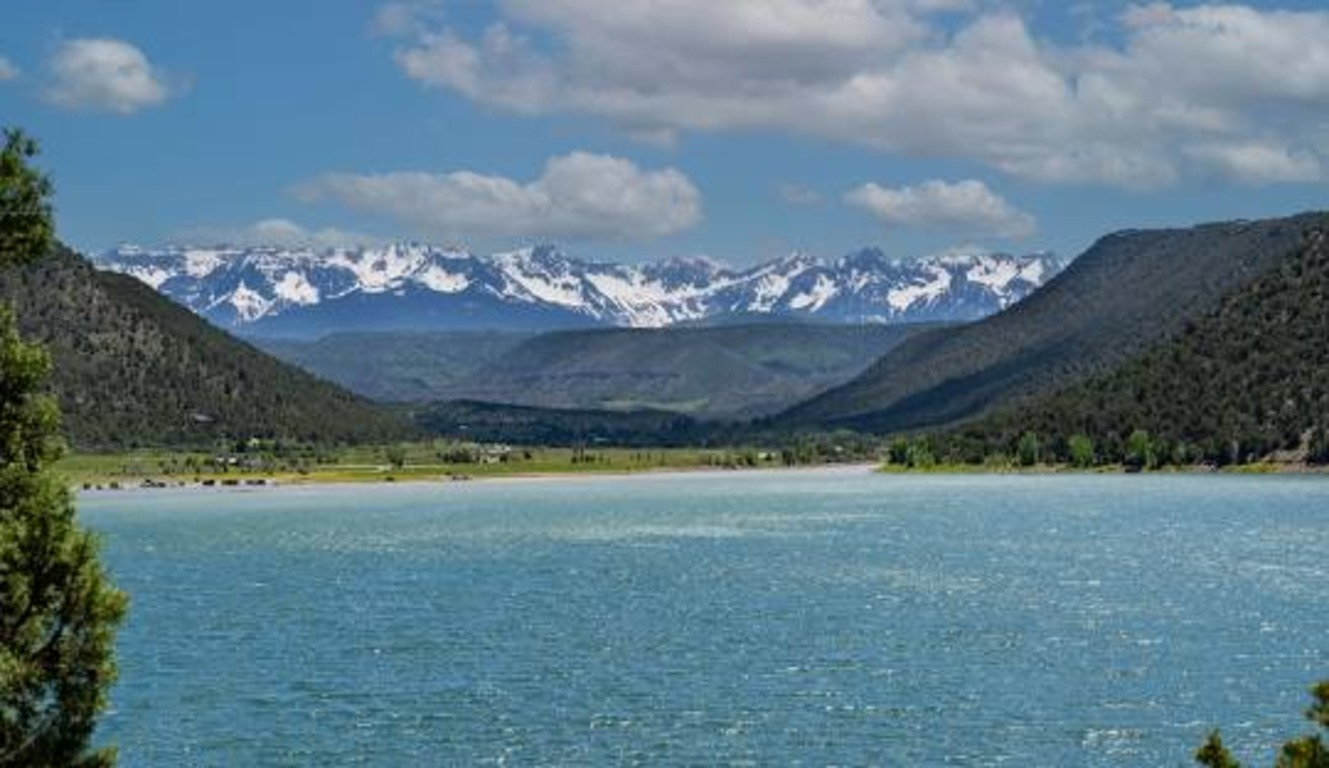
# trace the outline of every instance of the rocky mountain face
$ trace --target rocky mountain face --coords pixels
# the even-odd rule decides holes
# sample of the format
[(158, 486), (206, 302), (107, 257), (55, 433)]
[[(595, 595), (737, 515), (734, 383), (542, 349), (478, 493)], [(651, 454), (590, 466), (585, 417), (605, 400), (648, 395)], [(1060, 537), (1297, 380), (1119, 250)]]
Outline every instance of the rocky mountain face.
[(541, 330), (598, 327), (653, 327), (720, 322), (729, 317), (768, 316), (829, 322), (880, 323), (971, 320), (990, 315), (1020, 300), (1061, 269), (1059, 260), (1048, 254), (955, 253), (913, 260), (891, 259), (878, 249), (865, 249), (832, 261), (800, 253), (737, 271), (704, 258), (675, 258), (639, 265), (586, 262), (548, 245), (485, 256), (415, 243), (391, 246), (321, 250), (262, 247), (172, 247), (153, 251), (127, 245), (102, 254), (95, 262), (102, 269), (131, 275), (223, 328), (246, 335), (313, 337), (335, 332), (377, 330)]

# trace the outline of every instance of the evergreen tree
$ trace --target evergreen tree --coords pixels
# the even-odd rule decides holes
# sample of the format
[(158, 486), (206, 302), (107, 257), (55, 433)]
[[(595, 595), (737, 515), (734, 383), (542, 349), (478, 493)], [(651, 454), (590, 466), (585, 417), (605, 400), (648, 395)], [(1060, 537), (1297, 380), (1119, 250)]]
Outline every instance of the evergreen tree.
[[(1321, 735), (1316, 734), (1301, 737), (1284, 743), (1275, 764), (1276, 768), (1329, 768), (1329, 749), (1325, 745)], [(1205, 744), (1195, 754), (1196, 763), (1211, 768), (1242, 768), (1223, 744), (1218, 731), (1212, 731)], [(1319, 683), (1310, 690), (1315, 702), (1305, 713), (1307, 718), (1321, 727), (1329, 729), (1329, 679)]]
[(1323, 426), (1318, 426), (1311, 432), (1306, 459), (1308, 464), (1317, 465), (1324, 465), (1329, 464), (1329, 431)]
[[(48, 468), (59, 455), (58, 412), (53, 401), (39, 391), (50, 366), (44, 350), (21, 341), (11, 311), (0, 307), (0, 765), (67, 766), (109, 766), (116, 760), (113, 748), (91, 751), (88, 745), (114, 675), (113, 633), (124, 613), (127, 599), (103, 577), (94, 537), (77, 525), (71, 492)], [(16, 131), (7, 131), (0, 157), (0, 269), (39, 258), (51, 248), (50, 182), (28, 164), (37, 152), (36, 143)]]
[(1234, 759), (1223, 743), (1219, 732), (1215, 730), (1210, 733), (1205, 744), (1194, 754), (1197, 763), (1208, 768), (1241, 768), (1240, 763)]
[[(1320, 735), (1316, 734), (1295, 739), (1284, 744), (1276, 764), (1277, 768), (1329, 768), (1329, 751)], [(1313, 687), (1311, 691), (1315, 703), (1305, 712), (1305, 717), (1324, 729), (1329, 729), (1329, 680), (1324, 680)]]

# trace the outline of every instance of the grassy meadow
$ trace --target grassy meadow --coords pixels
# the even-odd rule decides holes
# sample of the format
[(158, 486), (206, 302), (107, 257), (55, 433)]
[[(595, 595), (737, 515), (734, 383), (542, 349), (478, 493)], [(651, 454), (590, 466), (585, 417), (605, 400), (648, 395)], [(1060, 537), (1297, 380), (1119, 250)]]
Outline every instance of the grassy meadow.
[(621, 473), (673, 470), (773, 467), (781, 464), (777, 453), (755, 450), (743, 450), (507, 447), (435, 442), (298, 451), (282, 455), (260, 450), (241, 452), (199, 452), (146, 450), (117, 453), (73, 453), (60, 460), (55, 468), (72, 486), (85, 489), (166, 486), (221, 486), (326, 483), (355, 483), (459, 480), (556, 474)]

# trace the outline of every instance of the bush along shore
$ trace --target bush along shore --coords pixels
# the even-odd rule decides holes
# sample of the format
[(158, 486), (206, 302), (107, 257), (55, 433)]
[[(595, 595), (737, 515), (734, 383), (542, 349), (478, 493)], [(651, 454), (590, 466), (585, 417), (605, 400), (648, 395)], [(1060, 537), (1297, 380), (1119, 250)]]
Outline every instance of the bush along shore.
[(1129, 434), (1122, 451), (1104, 450), (1086, 436), (1046, 441), (1030, 431), (995, 449), (952, 435), (897, 436), (886, 440), (846, 434), (800, 438), (781, 443), (709, 448), (645, 448), (602, 445), (564, 446), (530, 446), (445, 440), (339, 447), (258, 439), (220, 445), (210, 451), (145, 450), (104, 454), (75, 453), (63, 459), (56, 468), (74, 488), (90, 491), (138, 488), (250, 488), (274, 485), (458, 480), (549, 475), (620, 474), (660, 471), (767, 469), (840, 464), (875, 464), (885, 473), (1192, 472), (1291, 473), (1329, 471), (1329, 465), (1316, 453), (1301, 450), (1244, 462), (1211, 462), (1152, 438), (1142, 429)]
[(1329, 470), (1329, 451), (1323, 430), (1308, 433), (1301, 444), (1290, 449), (1259, 453), (1244, 450), (1239, 442), (1217, 449), (1192, 443), (1154, 438), (1147, 430), (1133, 429), (1123, 436), (1114, 432), (1111, 440), (1100, 442), (1082, 433), (1045, 437), (1031, 430), (997, 435), (982, 430), (895, 437), (886, 443), (883, 469), (890, 471), (968, 472), (1051, 471), (1122, 472), (1166, 471), (1181, 472), (1321, 472)]

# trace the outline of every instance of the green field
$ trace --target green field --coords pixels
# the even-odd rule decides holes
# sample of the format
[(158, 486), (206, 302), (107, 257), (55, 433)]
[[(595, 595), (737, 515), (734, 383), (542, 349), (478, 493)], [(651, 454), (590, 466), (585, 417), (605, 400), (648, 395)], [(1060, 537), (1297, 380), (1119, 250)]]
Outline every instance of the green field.
[(730, 450), (596, 448), (592, 449), (499, 447), (438, 441), (381, 446), (366, 446), (279, 456), (269, 452), (221, 453), (177, 452), (157, 450), (110, 454), (69, 454), (55, 467), (74, 487), (93, 488), (163, 486), (286, 484), (361, 482), (433, 481), (554, 474), (618, 473), (734, 467), (773, 467), (781, 464), (778, 452), (753, 449)]

